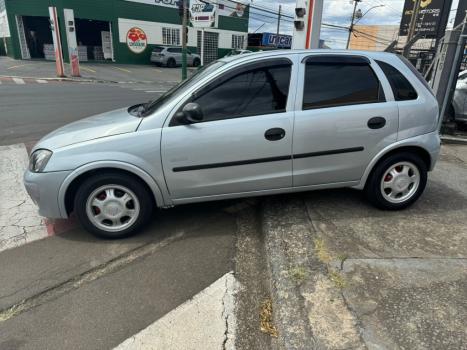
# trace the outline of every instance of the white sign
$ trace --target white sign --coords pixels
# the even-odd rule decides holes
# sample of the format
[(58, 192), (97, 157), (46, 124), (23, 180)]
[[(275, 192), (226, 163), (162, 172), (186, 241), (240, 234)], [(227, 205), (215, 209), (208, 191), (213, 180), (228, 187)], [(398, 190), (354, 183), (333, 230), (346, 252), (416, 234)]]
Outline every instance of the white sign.
[(210, 2), (204, 2), (200, 0), (190, 0), (189, 8), (190, 12), (190, 20), (193, 27), (198, 27), (205, 28), (214, 26), (215, 21), (216, 17), (216, 5)]
[(131, 27), (128, 31), (126, 35), (126, 42), (129, 49), (134, 53), (138, 54), (144, 52), (147, 46), (147, 37), (145, 32), (140, 28), (136, 27)]
[(112, 41), (111, 32), (109, 31), (101, 31), (102, 48), (103, 50), (104, 59), (109, 59), (113, 60), (113, 52)]
[(8, 18), (6, 12), (6, 10), (4, 10), (0, 12), (0, 36), (1, 38), (10, 37), (10, 33), (9, 29)]
[(140, 3), (150, 5), (154, 5), (168, 7), (178, 8), (177, 4), (177, 0), (124, 0), (126, 1)]
[(217, 0), (218, 8), (218, 15), (221, 16), (240, 18), (246, 18), (246, 7), (247, 5), (242, 3), (242, 1), (221, 0)]
[(79, 61), (79, 57), (76, 36), (76, 31), (74, 13), (73, 9), (64, 9), (65, 27), (67, 39), (68, 47), (69, 58), (71, 71), (71, 75), (75, 77), (80, 77)]

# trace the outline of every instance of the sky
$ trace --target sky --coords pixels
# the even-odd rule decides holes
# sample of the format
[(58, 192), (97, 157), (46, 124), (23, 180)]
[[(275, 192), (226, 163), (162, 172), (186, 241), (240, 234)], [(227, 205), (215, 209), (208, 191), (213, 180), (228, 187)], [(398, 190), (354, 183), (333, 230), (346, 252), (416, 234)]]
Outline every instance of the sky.
[[(366, 25), (399, 25), (404, 4), (404, 0), (362, 0), (357, 7), (364, 13), (368, 10), (370, 10), (359, 22), (359, 24)], [(353, 9), (353, 1), (347, 0), (324, 0), (323, 23), (345, 26), (349, 27)], [(277, 28), (277, 15), (256, 9), (250, 10), (250, 19), (249, 32), (276, 32)], [(256, 7), (267, 9), (272, 12), (277, 13), (280, 3), (282, 6), (282, 13), (293, 18), (296, 0), (252, 0), (251, 4)], [(344, 29), (328, 28), (322, 27), (321, 36), (331, 48), (345, 48), (348, 32)], [(289, 17), (283, 17), (280, 27), (280, 34), (292, 34), (293, 30), (293, 19)], [(459, 0), (453, 0), (451, 15), (455, 16), (457, 5)], [(369, 9), (375, 6), (379, 6), (372, 9)]]

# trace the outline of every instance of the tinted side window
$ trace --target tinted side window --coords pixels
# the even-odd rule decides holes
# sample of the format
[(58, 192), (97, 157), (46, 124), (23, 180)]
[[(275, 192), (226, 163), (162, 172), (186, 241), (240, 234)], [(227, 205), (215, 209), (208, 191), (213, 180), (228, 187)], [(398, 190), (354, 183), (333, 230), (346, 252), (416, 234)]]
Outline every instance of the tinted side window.
[(233, 118), (284, 112), (286, 107), (291, 71), (291, 64), (286, 64), (274, 65), (261, 65), (257, 68), (241, 70), (237, 74), (233, 73), (225, 79), (220, 78), (221, 82), (216, 82), (210, 85), (197, 94), (192, 100), (200, 105), (204, 115), (204, 121), (210, 121)]
[(390, 84), (396, 101), (412, 100), (417, 99), (417, 92), (410, 83), (401, 72), (391, 65), (381, 61), (376, 61), (383, 71), (387, 78)]
[(170, 48), (166, 50), (172, 53), (181, 53), (182, 51), (182, 49), (180, 48)]
[(306, 63), (304, 92), (303, 101), (303, 109), (309, 109), (358, 104), (384, 102), (384, 95), (378, 79), (368, 64), (358, 64), (334, 62), (321, 62), (314, 62)]

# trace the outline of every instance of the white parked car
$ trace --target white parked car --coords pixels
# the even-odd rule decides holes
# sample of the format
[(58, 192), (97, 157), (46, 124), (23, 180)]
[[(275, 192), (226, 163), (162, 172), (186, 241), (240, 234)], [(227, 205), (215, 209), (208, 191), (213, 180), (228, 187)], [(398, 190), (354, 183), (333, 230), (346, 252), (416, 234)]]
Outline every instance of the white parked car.
[[(155, 64), (161, 66), (166, 66), (172, 68), (182, 64), (182, 47), (155, 46), (151, 54), (150, 61)], [(190, 50), (187, 50), (187, 65), (197, 67), (201, 64), (201, 59), (199, 55), (191, 52)]]

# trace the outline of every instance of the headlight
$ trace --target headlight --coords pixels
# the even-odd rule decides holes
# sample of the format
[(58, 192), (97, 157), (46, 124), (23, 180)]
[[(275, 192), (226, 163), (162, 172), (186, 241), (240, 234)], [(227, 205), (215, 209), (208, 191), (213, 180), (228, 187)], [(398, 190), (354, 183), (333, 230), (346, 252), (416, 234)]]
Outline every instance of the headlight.
[(52, 155), (52, 152), (48, 150), (44, 149), (39, 149), (34, 152), (30, 157), (29, 168), (30, 171), (35, 172), (42, 172), (49, 160)]

